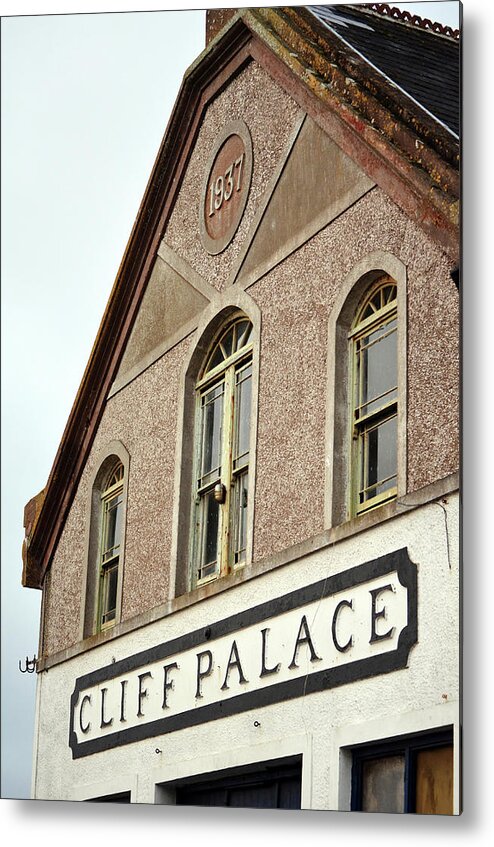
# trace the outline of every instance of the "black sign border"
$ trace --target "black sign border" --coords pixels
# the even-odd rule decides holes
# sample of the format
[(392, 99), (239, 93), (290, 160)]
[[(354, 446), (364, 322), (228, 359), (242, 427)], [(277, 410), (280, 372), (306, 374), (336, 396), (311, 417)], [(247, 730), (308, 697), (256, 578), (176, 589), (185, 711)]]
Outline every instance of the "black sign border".
[[(409, 652), (418, 639), (417, 608), (417, 568), (410, 560), (406, 547), (336, 574), (222, 620), (98, 669), (76, 679), (70, 703), (69, 745), (74, 759), (142, 740), (254, 709), (402, 669), (407, 667)], [(189, 649), (210, 644), (217, 639), (305, 605), (394, 572), (398, 575), (401, 585), (407, 589), (407, 624), (401, 632), (395, 650), (296, 678), (167, 717), (145, 723), (84, 742), (78, 742), (74, 727), (75, 707), (81, 691)]]

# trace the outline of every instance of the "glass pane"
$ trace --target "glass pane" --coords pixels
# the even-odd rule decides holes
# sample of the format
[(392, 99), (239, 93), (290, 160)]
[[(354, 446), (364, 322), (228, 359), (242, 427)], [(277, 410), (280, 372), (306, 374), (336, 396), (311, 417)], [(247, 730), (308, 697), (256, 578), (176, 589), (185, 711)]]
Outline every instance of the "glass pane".
[(383, 306), (389, 304), (396, 299), (397, 295), (396, 285), (392, 284), (383, 287)]
[(357, 341), (357, 368), (358, 400), (357, 419), (362, 416), (374, 411), (396, 398), (397, 394), (397, 348), (396, 319), (391, 322), (378, 328)]
[(453, 747), (447, 747), (421, 751), (417, 755), (416, 790), (416, 812), (420, 814), (426, 814), (453, 815)]
[(397, 465), (397, 417), (394, 416), (363, 433), (363, 447), (360, 503), (364, 502), (369, 499), (379, 495), (396, 485)]
[(236, 351), (240, 349), (247, 344), (249, 338), (252, 325), (249, 321), (245, 320), (238, 322), (236, 326), (236, 344), (235, 349)]
[(214, 472), (215, 477), (219, 472), (220, 464), (224, 384), (222, 383), (209, 390), (202, 398), (202, 452), (200, 478), (200, 485), (205, 484), (209, 475)]
[(234, 456), (234, 468), (239, 467), (248, 462), (249, 450), (250, 428), (251, 389), (252, 383), (252, 364), (236, 373), (235, 407), (235, 433)]
[(206, 372), (211, 370), (218, 365), (224, 360), (224, 356), (220, 346), (218, 345), (214, 351), (207, 365)]
[(108, 489), (123, 479), (124, 473), (124, 469), (122, 464), (119, 464), (112, 472), (111, 477), (110, 475), (106, 489)]
[(215, 501), (213, 492), (209, 492), (201, 498), (201, 543), (198, 578), (201, 579), (216, 572), (217, 568), (218, 548), (219, 512), (219, 504)]
[(234, 541), (233, 558), (234, 564), (239, 564), (245, 562), (246, 556), (247, 520), (248, 494), (248, 473), (244, 473), (235, 480), (233, 502), (233, 537)]
[(404, 813), (404, 782), (405, 760), (404, 755), (395, 755), (364, 762), (362, 773), (362, 811), (371, 812)]
[(116, 613), (117, 585), (118, 581), (118, 561), (103, 572), (103, 597), (102, 620), (102, 625), (115, 619)]
[(225, 358), (230, 357), (234, 351), (234, 346), (233, 348), (234, 340), (234, 331), (235, 327), (231, 327), (225, 334), (222, 338), (220, 342), (222, 348), (224, 352)]
[(122, 501), (123, 503), (122, 492), (105, 502), (106, 519), (105, 522), (105, 532), (103, 542), (103, 563), (117, 554), (120, 544), (122, 517)]
[(373, 305), (371, 301), (365, 308), (362, 313), (360, 319), (362, 321), (363, 321), (375, 314), (376, 310)]

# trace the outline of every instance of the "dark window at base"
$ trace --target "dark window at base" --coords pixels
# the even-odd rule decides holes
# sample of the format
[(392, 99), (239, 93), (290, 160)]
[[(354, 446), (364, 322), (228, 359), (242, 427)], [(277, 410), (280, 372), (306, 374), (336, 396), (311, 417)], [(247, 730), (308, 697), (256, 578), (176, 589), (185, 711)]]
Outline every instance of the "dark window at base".
[(85, 802), (115, 803), (131, 803), (131, 795), (130, 791), (126, 792), (122, 792), (88, 799)]
[(287, 765), (269, 763), (259, 766), (256, 770), (238, 769), (229, 772), (228, 776), (224, 776), (190, 784), (183, 784), (176, 787), (176, 804), (180, 805), (278, 809), (301, 809), (301, 761)]
[(452, 729), (404, 737), (353, 749), (352, 788), (352, 810), (374, 812), (453, 815), (453, 738)]

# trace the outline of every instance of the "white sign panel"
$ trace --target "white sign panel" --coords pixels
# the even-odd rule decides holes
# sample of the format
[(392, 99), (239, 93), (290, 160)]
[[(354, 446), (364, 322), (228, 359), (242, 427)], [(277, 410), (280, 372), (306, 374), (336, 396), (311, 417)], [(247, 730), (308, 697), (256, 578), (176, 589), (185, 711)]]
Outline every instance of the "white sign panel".
[(77, 680), (71, 702), (70, 746), (74, 757), (78, 757), (291, 698), (405, 667), (411, 646), (416, 642), (416, 571), (405, 550), (399, 550), (233, 616), (93, 672)]

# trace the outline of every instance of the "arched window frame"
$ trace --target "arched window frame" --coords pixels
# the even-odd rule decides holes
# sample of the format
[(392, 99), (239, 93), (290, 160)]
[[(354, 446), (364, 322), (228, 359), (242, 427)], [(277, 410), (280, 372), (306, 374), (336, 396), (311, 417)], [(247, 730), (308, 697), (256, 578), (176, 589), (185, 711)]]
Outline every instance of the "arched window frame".
[(118, 577), (122, 552), (122, 546), (123, 528), (122, 524), (124, 503), (123, 498), (124, 466), (118, 459), (110, 471), (101, 496), (101, 525), (99, 563), (99, 579), (96, 630), (102, 631), (114, 625), (116, 621)]
[(247, 556), (247, 533), (249, 493), (248, 481), (250, 458), (250, 424), (252, 412), (252, 359), (253, 355), (252, 322), (242, 313), (237, 313), (223, 325), (213, 341), (196, 384), (195, 446), (192, 519), (191, 552), (192, 585), (197, 586), (244, 567)]
[(179, 494), (174, 498), (172, 535), (170, 598), (182, 595), (198, 587), (194, 577), (193, 547), (194, 543), (193, 521), (194, 515), (193, 489), (194, 483), (194, 463), (197, 447), (196, 443), (197, 385), (205, 363), (215, 341), (230, 321), (241, 313), (253, 323), (252, 342), (253, 367), (252, 376), (252, 397), (250, 439), (250, 452), (247, 529), (246, 568), (251, 564), (253, 552), (254, 502), (256, 463), (258, 390), (261, 314), (258, 306), (248, 293), (237, 288), (229, 287), (222, 292), (214, 293), (213, 301), (202, 315), (182, 367), (181, 386), (177, 416), (177, 432), (175, 474), (175, 491)]
[[(396, 344), (397, 334), (397, 285), (391, 277), (385, 275), (370, 286), (357, 310), (349, 335), (349, 352), (351, 396), (350, 435), (350, 498), (349, 511), (351, 516), (359, 515), (397, 497), (397, 431), (398, 401), (398, 364)], [(388, 455), (388, 462), (381, 460), (384, 446)], [(371, 380), (380, 384), (372, 388)]]
[[(120, 441), (113, 441), (98, 456), (95, 462), (95, 468), (89, 480), (89, 496), (86, 516), (86, 566), (83, 585), (80, 630), (80, 635), (82, 639), (100, 632), (109, 631), (121, 621), (123, 580), (124, 570), (128, 489), (130, 458), (128, 451)], [(103, 561), (105, 550), (103, 550), (105, 530), (105, 508), (118, 494), (121, 498), (120, 537), (117, 563), (115, 555)], [(105, 586), (104, 569), (108, 570), (111, 562), (116, 569), (115, 608), (112, 618), (102, 621), (103, 597)], [(120, 479), (116, 478), (109, 484), (118, 466), (122, 468)]]
[[(325, 474), (324, 520), (326, 529), (340, 526), (353, 519), (360, 520), (367, 519), (365, 515), (357, 515), (352, 506), (352, 466), (351, 431), (352, 399), (351, 368), (349, 364), (349, 336), (360, 304), (376, 282), (385, 275), (391, 277), (397, 285), (397, 314), (398, 318), (397, 337), (398, 406), (397, 427), (397, 498), (406, 493), (407, 483), (407, 267), (396, 255), (385, 251), (377, 250), (363, 257), (343, 278), (332, 309), (328, 325), (327, 384), (326, 391)], [(373, 514), (378, 521), (381, 510), (372, 510), (369, 515)]]

